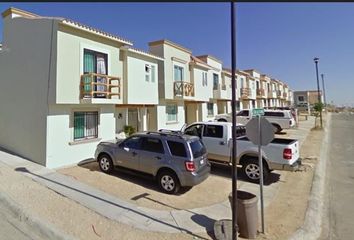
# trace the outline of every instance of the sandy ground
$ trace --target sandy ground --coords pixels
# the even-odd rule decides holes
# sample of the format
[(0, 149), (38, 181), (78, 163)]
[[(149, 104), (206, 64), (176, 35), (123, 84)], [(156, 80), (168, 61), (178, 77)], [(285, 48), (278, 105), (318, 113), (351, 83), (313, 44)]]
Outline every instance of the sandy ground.
[(308, 203), (308, 197), (311, 191), (314, 168), (320, 156), (321, 143), (325, 132), (317, 130), (312, 130), (304, 142), (300, 153), (303, 160), (303, 164), (304, 166), (303, 171), (289, 172), (284, 173), (284, 180), (281, 185), (276, 197), (266, 209), (265, 212), (265, 235), (260, 234), (257, 239), (270, 239), (274, 240), (278, 239), (281, 240), (286, 239), (292, 235), (303, 223)]
[(211, 174), (205, 181), (189, 190), (183, 190), (177, 195), (170, 195), (160, 192), (155, 181), (151, 178), (138, 175), (132, 175), (118, 170), (110, 175), (105, 174), (100, 171), (97, 162), (93, 162), (84, 165), (56, 170), (61, 173), (73, 177), (78, 180), (126, 201), (136, 204), (140, 206), (162, 210), (188, 209), (204, 207), (218, 203), (226, 200), (231, 188), (232, 183), (231, 178), (231, 169), (227, 168), (223, 169), (224, 176)]

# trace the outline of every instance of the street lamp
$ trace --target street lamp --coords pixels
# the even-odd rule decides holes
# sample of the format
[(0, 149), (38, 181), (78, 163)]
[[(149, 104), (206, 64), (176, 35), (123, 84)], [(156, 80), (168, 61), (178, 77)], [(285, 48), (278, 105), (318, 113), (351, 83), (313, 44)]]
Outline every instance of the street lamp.
[(324, 78), (324, 74), (321, 74), (322, 82), (323, 90), (324, 102), (325, 108), (327, 104), (326, 103), (326, 94), (325, 89)]
[[(318, 101), (319, 104), (321, 104), (320, 90), (319, 81), (318, 70), (318, 66), (319, 58), (315, 57), (314, 60), (316, 68), (317, 85)], [(321, 129), (322, 127), (322, 110), (321, 108), (320, 115), (320, 119)]]

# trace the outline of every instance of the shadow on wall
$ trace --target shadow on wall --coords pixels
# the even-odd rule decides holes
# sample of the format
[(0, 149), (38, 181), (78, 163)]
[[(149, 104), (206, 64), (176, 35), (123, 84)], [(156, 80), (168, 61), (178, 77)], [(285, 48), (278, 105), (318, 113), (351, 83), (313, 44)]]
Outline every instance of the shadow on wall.
[(10, 154), (14, 156), (19, 157), (21, 158), (32, 162), (36, 163), (38, 163), (24, 156), (12, 151), (5, 148), (1, 146), (0, 147), (0, 151)]

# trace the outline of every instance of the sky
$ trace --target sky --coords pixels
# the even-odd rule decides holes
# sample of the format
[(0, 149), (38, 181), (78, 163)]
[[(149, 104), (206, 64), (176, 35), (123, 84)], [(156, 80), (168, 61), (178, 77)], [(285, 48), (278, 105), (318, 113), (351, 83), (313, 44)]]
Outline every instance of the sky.
[[(292, 91), (307, 90), (317, 90), (317, 84), (314, 57), (319, 57), (319, 74), (324, 74), (326, 97), (327, 103), (354, 106), (354, 3), (236, 3), (236, 63), (237, 69), (255, 69), (262, 73), (287, 83)], [(0, 13), (11, 7), (15, 7), (44, 16), (65, 17), (133, 41), (134, 47), (148, 51), (148, 42), (163, 39), (167, 39), (192, 50), (194, 56), (209, 54), (221, 60), (224, 67), (231, 68), (231, 40), (230, 3), (137, 3), (17, 3), (0, 3)], [(3, 26), (0, 20), (0, 43), (3, 39), (2, 32)], [(322, 82), (320, 77), (320, 86), (322, 90)]]

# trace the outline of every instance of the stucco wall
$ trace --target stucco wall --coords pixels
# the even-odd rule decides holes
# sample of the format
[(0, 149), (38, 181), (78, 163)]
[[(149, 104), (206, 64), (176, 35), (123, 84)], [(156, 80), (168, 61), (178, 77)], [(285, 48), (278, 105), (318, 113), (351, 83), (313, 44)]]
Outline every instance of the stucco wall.
[(49, 110), (49, 114), (47, 118), (47, 130), (48, 128), (47, 137), (47, 167), (54, 168), (74, 164), (86, 159), (93, 157), (98, 141), (88, 143), (72, 144), (74, 141), (74, 132), (73, 128), (74, 120), (74, 111), (98, 111), (99, 116), (98, 117), (99, 124), (98, 129), (98, 138), (102, 141), (107, 140), (111, 140), (115, 138), (115, 129), (114, 106), (110, 105), (50, 105)]
[[(63, 104), (76, 104), (80, 103), (80, 77), (83, 73), (83, 56), (84, 48), (104, 53), (108, 55), (108, 75), (122, 78), (122, 63), (119, 57), (119, 49), (120, 45), (109, 40), (105, 40), (101, 38), (98, 39), (90, 34), (81, 32), (78, 30), (72, 30), (71, 28), (64, 26), (60, 26), (59, 28), (57, 40), (58, 41), (57, 52), (58, 52), (57, 59), (58, 64), (57, 75), (56, 103)], [(122, 80), (121, 82), (121, 89), (124, 88)], [(121, 96), (121, 102), (123, 101)]]
[(193, 76), (195, 93), (195, 100), (200, 101), (209, 101), (209, 99), (213, 97), (213, 84), (212, 79), (208, 73), (207, 75), (207, 86), (203, 86), (202, 82), (202, 73), (204, 72), (208, 72), (207, 70), (203, 70), (198, 68), (192, 68), (192, 72)]
[(163, 129), (180, 130), (181, 128), (185, 123), (185, 110), (184, 105), (182, 101), (174, 102), (170, 102), (173, 103), (177, 103), (177, 107), (178, 111), (177, 116), (177, 122), (167, 122), (166, 106), (166, 102), (162, 101), (156, 108), (157, 108), (157, 129)]
[(12, 20), (8, 19), (4, 24), (4, 29), (3, 44), (7, 51), (0, 52), (0, 71), (1, 75), (0, 79), (1, 83), (0, 92), (0, 146), (5, 148), (35, 162), (46, 165), (46, 116), (48, 109), (47, 102), (50, 97), (47, 90), (51, 88), (50, 83), (54, 81), (53, 77), (55, 62), (55, 53), (51, 52), (56, 42), (51, 40), (55, 38), (55, 31), (52, 32), (52, 27), (56, 27), (55, 21), (44, 19), (31, 19), (17, 18)]
[[(127, 76), (125, 89), (127, 92), (127, 104), (158, 104), (158, 69), (157, 60), (150, 59), (143, 57), (145, 56), (140, 56), (136, 54), (128, 53), (127, 60)], [(145, 64), (147, 64), (155, 66), (155, 81), (153, 82), (150, 80), (148, 83), (145, 79)], [(149, 70), (152, 71), (152, 69)]]

